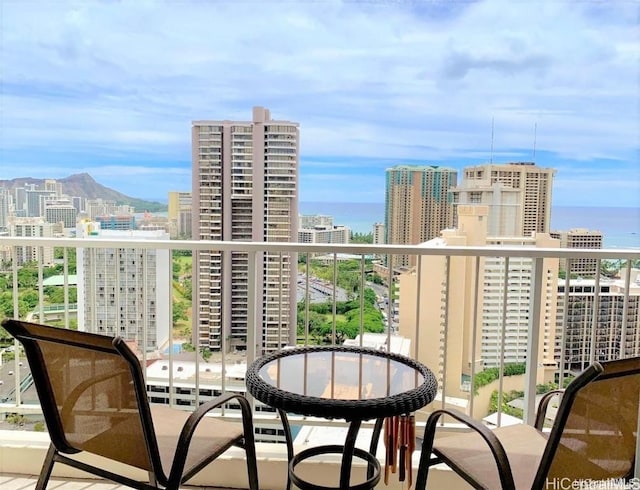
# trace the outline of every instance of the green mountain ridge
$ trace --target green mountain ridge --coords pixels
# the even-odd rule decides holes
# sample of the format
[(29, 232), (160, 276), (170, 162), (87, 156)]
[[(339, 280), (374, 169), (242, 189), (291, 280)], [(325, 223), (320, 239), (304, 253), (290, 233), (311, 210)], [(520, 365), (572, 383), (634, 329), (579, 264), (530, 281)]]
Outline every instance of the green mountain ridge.
[[(87, 173), (81, 173), (54, 180), (62, 185), (62, 190), (64, 194), (73, 197), (81, 197), (89, 199), (101, 199), (114, 201), (118, 204), (125, 204), (134, 207), (136, 212), (142, 212), (147, 211), (152, 212), (167, 211), (167, 205), (162, 203), (140, 199), (128, 196), (117, 191), (102, 185), (95, 181), (91, 175)], [(8, 189), (12, 192), (15, 188), (22, 187), (26, 184), (34, 184), (39, 188), (43, 188), (45, 181), (51, 179), (42, 179), (30, 177), (21, 177), (9, 180), (0, 180), (0, 186)]]

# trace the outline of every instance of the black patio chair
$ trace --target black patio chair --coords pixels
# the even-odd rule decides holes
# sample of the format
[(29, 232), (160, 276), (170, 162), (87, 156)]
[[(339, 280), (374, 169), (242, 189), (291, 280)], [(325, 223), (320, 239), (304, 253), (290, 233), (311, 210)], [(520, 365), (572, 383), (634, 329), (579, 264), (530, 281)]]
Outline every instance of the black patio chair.
[[(259, 490), (251, 408), (242, 394), (224, 394), (199, 406), (195, 411), (189, 412), (162, 405), (148, 404), (146, 385), (139, 360), (121, 338), (86, 333), (5, 318), (1, 325), (23, 345), (29, 364), (51, 441), (36, 487), (38, 490), (46, 488), (54, 463), (59, 462), (133, 488), (142, 489), (165, 488), (175, 490), (233, 445), (242, 447), (246, 453), (249, 489)], [(149, 481), (139, 481), (71, 457), (82, 452), (95, 454), (148, 472)], [(242, 424), (206, 416), (209, 411), (231, 401), (241, 406)]]
[[(548, 396), (538, 411), (535, 425), (518, 424), (493, 430), (462, 413), (454, 410), (435, 410), (427, 420), (416, 486), (417, 490), (425, 490), (429, 467), (443, 462), (475, 488), (492, 490), (509, 489), (583, 488), (579, 484), (601, 481), (605, 484), (629, 480), (634, 474), (640, 392), (640, 357), (592, 364), (572, 381), (564, 391), (550, 432), (542, 431)], [(440, 418), (447, 415), (469, 426), (471, 432), (435, 438)]]

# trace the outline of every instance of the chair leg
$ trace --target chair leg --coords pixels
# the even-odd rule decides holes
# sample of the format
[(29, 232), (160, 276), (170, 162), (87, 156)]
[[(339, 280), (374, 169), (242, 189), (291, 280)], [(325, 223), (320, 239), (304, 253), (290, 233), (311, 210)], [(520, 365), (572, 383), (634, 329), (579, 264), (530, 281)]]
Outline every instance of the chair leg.
[(57, 452), (55, 446), (51, 443), (48, 449), (38, 480), (36, 485), (35, 490), (45, 490), (49, 480), (52, 470), (54, 463), (54, 459)]
[(425, 490), (427, 482), (429, 470), (431, 466), (442, 463), (442, 460), (436, 457), (431, 457), (428, 452), (422, 452), (421, 454), (418, 472), (415, 486), (415, 490)]
[(245, 437), (244, 446), (247, 462), (247, 468), (249, 488), (251, 490), (259, 490), (259, 484), (257, 468), (257, 458), (254, 438), (252, 433), (249, 438)]
[(158, 487), (158, 482), (155, 473), (151, 471), (148, 471), (149, 485), (150, 483), (151, 486)]
[(415, 490), (425, 490), (430, 466), (440, 463), (441, 461), (438, 457), (432, 454), (437, 420), (439, 419), (439, 414), (431, 414), (427, 421), (425, 428), (417, 477), (416, 480)]

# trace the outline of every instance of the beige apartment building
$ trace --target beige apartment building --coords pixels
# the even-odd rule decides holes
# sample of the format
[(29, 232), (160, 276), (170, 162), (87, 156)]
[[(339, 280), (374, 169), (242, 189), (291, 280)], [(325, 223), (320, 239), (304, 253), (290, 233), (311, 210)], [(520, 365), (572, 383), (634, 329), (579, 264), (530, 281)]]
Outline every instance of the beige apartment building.
[(372, 227), (373, 240), (373, 244), (385, 244), (385, 229), (383, 223), (374, 223)]
[(169, 225), (170, 234), (172, 238), (192, 238), (192, 216), (193, 212), (192, 203), (192, 192), (169, 191), (168, 196), (168, 212), (167, 216)]
[[(593, 231), (582, 228), (575, 228), (567, 231), (555, 231), (551, 232), (551, 236), (560, 240), (560, 248), (568, 248), (601, 249), (603, 244), (603, 234), (599, 231)], [(580, 258), (571, 260), (569, 274), (584, 277), (594, 277), (597, 271), (597, 259)], [(567, 260), (563, 258), (560, 261), (560, 269), (567, 271)]]
[[(194, 121), (192, 125), (192, 188), (193, 208), (192, 223), (194, 239), (209, 240), (275, 242), (288, 242), (297, 240), (298, 215), (299, 124), (291, 121), (272, 120), (268, 109), (254, 106), (252, 121), (208, 120)], [(266, 351), (276, 350), (295, 341), (297, 259), (294, 254), (261, 254), (257, 258), (258, 277), (257, 294), (249, 296), (248, 283), (249, 257), (242, 253), (221, 253), (214, 251), (196, 253), (198, 275), (193, 277), (193, 344), (216, 351), (247, 348), (248, 328), (249, 311), (255, 311), (258, 332), (256, 338), (257, 349)]]
[[(41, 217), (20, 218), (16, 217), (10, 217), (8, 225), (9, 236), (18, 237), (41, 237), (50, 238), (62, 234), (63, 229), (60, 223), (48, 223)], [(46, 266), (54, 264), (54, 247), (22, 246), (15, 247), (16, 255), (16, 264), (20, 266), (28, 262), (35, 261), (40, 261)]]
[[(421, 270), (414, 269), (399, 275), (399, 334), (411, 339), (418, 347), (418, 358), (433, 370), (442, 385), (446, 386), (446, 396), (466, 399), (469, 395), (468, 377), (475, 359), (475, 373), (485, 368), (498, 366), (502, 357), (508, 364), (525, 362), (529, 325), (532, 266), (531, 259), (511, 258), (508, 263), (504, 259), (492, 258), (480, 258), (477, 270), (475, 257), (451, 257), (448, 275), (445, 257), (425, 256), (421, 262)], [(475, 205), (458, 207), (459, 228), (442, 231), (441, 236), (423, 245), (436, 247), (496, 245), (502, 243), (511, 246), (536, 247), (555, 247), (558, 243), (547, 234), (537, 234), (531, 237), (488, 237), (487, 228), (488, 206)], [(555, 283), (558, 271), (558, 259), (543, 259), (543, 289), (548, 296), (543, 303), (539, 327), (540, 336), (538, 357), (540, 365), (552, 367), (554, 358), (556, 288)], [(543, 382), (552, 370), (539, 369), (539, 382)], [(480, 273), (477, 303), (475, 294), (476, 270)], [(503, 310), (506, 287), (506, 311)], [(505, 337), (504, 348), (500, 343)], [(504, 284), (505, 274), (508, 282)]]
[[(449, 190), (457, 185), (457, 171), (450, 167), (399, 165), (386, 170), (385, 219), (385, 243), (390, 244), (413, 245), (422, 243), (438, 236), (442, 230), (452, 227), (454, 222), (454, 210)], [(416, 263), (412, 257), (398, 255), (393, 268), (412, 266)]]
[(489, 163), (465, 168), (461, 185), (452, 190), (453, 200), (457, 206), (482, 204), (488, 207), (488, 233), (492, 236), (529, 236), (533, 233), (550, 233), (552, 186), (555, 169), (538, 167), (534, 162), (511, 162), (502, 164)]

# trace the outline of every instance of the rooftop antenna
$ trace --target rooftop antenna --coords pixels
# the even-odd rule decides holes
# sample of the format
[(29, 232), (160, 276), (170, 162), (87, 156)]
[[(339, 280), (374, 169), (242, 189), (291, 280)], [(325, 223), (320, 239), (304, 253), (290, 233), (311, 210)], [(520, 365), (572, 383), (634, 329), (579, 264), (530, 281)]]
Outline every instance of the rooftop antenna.
[(490, 160), (491, 165), (493, 161), (493, 153), (494, 135), (494, 118), (492, 115), (492, 122), (491, 141)]
[(537, 123), (538, 122), (534, 123), (534, 133), (533, 152), (533, 163), (535, 163), (536, 155), (536, 147), (537, 129)]

